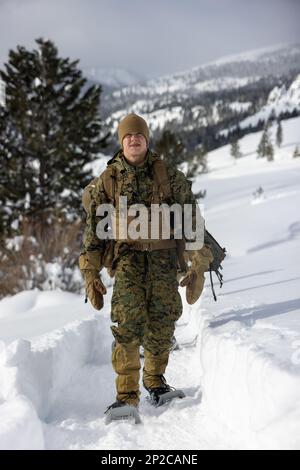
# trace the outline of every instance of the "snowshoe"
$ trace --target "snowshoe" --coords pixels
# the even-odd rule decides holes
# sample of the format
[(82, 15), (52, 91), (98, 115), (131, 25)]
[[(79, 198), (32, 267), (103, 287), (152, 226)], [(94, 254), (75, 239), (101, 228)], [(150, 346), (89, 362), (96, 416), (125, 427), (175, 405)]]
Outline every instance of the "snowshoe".
[(137, 424), (141, 423), (140, 414), (139, 416), (138, 408), (132, 405), (129, 405), (124, 402), (118, 400), (106, 409), (105, 414), (105, 424), (107, 425), (111, 423), (112, 421), (116, 421), (120, 420), (125, 421), (132, 419), (134, 419), (136, 425)]
[(169, 386), (166, 382), (165, 378), (161, 375), (162, 384), (160, 387), (154, 388), (149, 388), (145, 387), (149, 394), (148, 400), (152, 405), (157, 407), (161, 406), (175, 398), (183, 398), (186, 396), (182, 390), (178, 390), (174, 388)]
[(155, 389), (149, 390), (149, 396), (150, 394), (149, 400), (151, 404), (157, 407), (164, 405), (165, 403), (169, 402), (175, 398), (184, 398), (185, 396), (184, 392), (182, 390), (178, 390), (174, 389), (169, 391), (165, 391), (167, 390), (160, 388)]

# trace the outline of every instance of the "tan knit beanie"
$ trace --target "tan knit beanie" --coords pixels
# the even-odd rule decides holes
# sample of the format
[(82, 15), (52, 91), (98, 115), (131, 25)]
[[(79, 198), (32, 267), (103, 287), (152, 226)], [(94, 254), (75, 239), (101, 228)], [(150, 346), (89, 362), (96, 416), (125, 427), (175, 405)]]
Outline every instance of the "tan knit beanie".
[(122, 146), (122, 141), (126, 134), (138, 133), (143, 134), (146, 139), (148, 145), (149, 143), (149, 129), (147, 124), (145, 120), (141, 117), (133, 113), (129, 114), (121, 120), (118, 126), (118, 136), (120, 145)]

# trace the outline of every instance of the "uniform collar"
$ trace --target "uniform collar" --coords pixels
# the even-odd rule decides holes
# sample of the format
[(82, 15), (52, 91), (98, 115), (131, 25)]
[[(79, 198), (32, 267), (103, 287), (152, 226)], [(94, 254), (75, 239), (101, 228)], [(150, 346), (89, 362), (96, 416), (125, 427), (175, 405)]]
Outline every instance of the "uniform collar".
[(129, 164), (126, 160), (124, 156), (123, 151), (122, 149), (119, 149), (112, 158), (108, 161), (107, 165), (109, 165), (113, 163), (119, 164), (121, 167), (127, 171), (133, 171), (144, 170), (152, 166), (154, 161), (159, 159), (159, 156), (154, 152), (148, 148), (145, 161), (143, 165), (144, 166), (137, 167)]
[(145, 160), (142, 165), (138, 166), (133, 165), (128, 162), (125, 157), (123, 153), (122, 151), (122, 161), (124, 168), (128, 171), (138, 171), (138, 172), (146, 169), (149, 165), (149, 156), (150, 152), (148, 148), (146, 155)]

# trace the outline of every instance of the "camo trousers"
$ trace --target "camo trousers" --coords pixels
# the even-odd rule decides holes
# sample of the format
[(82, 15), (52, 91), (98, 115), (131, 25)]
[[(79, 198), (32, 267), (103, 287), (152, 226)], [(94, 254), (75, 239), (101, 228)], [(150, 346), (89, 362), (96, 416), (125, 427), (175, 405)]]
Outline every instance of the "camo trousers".
[(146, 350), (155, 355), (160, 354), (170, 349), (175, 328), (175, 323), (182, 314), (182, 304), (180, 295), (178, 291), (178, 283), (176, 278), (177, 270), (177, 260), (176, 249), (150, 251), (129, 251), (120, 258), (117, 265), (112, 300), (111, 321), (118, 324), (111, 327), (113, 335), (118, 343), (123, 344), (135, 343), (142, 345)]

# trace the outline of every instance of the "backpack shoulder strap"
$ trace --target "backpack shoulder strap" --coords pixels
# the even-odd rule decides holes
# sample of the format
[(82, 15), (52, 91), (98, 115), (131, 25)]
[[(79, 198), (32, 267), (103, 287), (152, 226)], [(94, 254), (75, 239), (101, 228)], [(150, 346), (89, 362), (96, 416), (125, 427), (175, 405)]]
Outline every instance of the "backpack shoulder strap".
[(167, 202), (169, 200), (171, 201), (172, 197), (172, 193), (171, 186), (165, 162), (162, 160), (158, 159), (153, 162), (153, 168), (154, 178), (156, 183), (158, 187), (159, 192)]
[[(156, 160), (153, 162), (153, 166), (154, 180), (158, 187), (159, 193), (167, 203), (173, 204), (173, 195), (169, 177), (166, 164), (163, 160)], [(182, 273), (187, 272), (187, 265), (184, 258), (185, 245), (185, 241), (182, 239), (176, 239), (176, 248), (179, 266)]]
[(105, 192), (107, 195), (109, 199), (114, 201), (115, 197), (116, 187), (116, 181), (117, 171), (114, 165), (109, 165), (104, 171), (101, 176), (102, 181)]
[(120, 193), (121, 192), (122, 178), (120, 178), (120, 170), (119, 170), (113, 165), (109, 165), (104, 171), (101, 176), (105, 193), (107, 194), (109, 200), (115, 202), (117, 197)]
[(91, 192), (95, 186), (97, 178), (95, 178), (84, 188), (82, 196), (82, 204), (86, 212), (88, 212), (88, 210), (91, 200)]
[[(117, 170), (114, 165), (109, 165), (100, 176), (102, 180), (103, 185), (105, 192), (107, 196), (110, 201), (115, 201), (115, 194), (118, 189), (117, 187)], [(91, 191), (95, 188), (96, 184), (98, 178), (95, 178), (84, 188), (82, 196), (82, 203), (85, 210), (87, 213), (91, 200)]]

